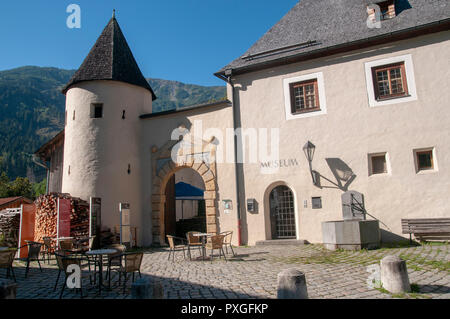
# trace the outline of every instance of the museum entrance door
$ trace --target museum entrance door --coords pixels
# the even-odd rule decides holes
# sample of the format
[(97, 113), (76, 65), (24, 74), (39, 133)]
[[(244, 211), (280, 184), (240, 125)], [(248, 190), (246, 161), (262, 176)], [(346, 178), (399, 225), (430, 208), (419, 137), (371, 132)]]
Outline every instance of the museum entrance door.
[(295, 206), (293, 193), (289, 187), (283, 185), (275, 187), (271, 192), (269, 198), (272, 239), (289, 239), (296, 238)]

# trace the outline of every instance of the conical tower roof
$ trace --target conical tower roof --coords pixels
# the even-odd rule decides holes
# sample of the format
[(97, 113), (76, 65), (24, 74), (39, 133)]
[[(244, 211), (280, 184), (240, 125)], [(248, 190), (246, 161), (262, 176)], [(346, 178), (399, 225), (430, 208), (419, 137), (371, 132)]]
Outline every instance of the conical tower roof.
[(142, 74), (136, 62), (125, 38), (115, 17), (113, 16), (84, 61), (80, 67), (62, 91), (64, 95), (71, 86), (77, 83), (85, 81), (102, 80), (111, 80), (124, 82), (142, 87), (150, 91), (154, 101), (156, 97), (151, 87)]

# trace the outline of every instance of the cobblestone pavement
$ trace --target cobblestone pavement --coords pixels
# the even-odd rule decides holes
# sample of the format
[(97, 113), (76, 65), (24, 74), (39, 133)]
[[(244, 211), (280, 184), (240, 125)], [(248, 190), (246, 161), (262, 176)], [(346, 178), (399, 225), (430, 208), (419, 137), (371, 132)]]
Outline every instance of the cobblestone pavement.
[[(290, 246), (263, 246), (234, 248), (236, 256), (228, 255), (228, 262), (214, 258), (213, 262), (200, 260), (184, 260), (182, 252), (177, 252), (174, 262), (167, 260), (169, 252), (165, 249), (146, 249), (141, 269), (142, 277), (146, 276), (160, 282), (164, 289), (165, 298), (276, 298), (277, 274), (284, 269), (297, 268), (306, 274), (308, 294), (310, 298), (439, 298), (450, 299), (450, 244), (434, 245), (426, 244), (421, 246), (400, 248), (385, 248), (368, 251), (341, 251), (331, 252), (326, 250), (320, 245)], [(380, 259), (387, 255), (397, 255), (406, 260), (413, 294), (392, 295), (381, 289), (369, 288), (367, 283), (370, 274), (367, 270), (367, 266), (378, 264)], [(15, 269), (18, 285), (18, 298), (58, 298), (63, 281), (62, 277), (55, 292), (54, 287), (58, 271), (54, 259), (50, 265), (44, 264), (42, 273), (34, 262), (26, 280), (24, 276), (25, 268), (23, 263), (15, 261)], [(112, 277), (112, 289), (101, 293), (89, 283), (89, 274), (86, 269), (83, 273), (83, 293), (89, 298), (130, 298), (130, 280), (124, 293), (117, 283), (117, 274)], [(66, 289), (63, 298), (79, 298), (79, 293)], [(197, 257), (200, 253), (196, 251), (192, 256)], [(3, 270), (0, 275), (4, 279)]]

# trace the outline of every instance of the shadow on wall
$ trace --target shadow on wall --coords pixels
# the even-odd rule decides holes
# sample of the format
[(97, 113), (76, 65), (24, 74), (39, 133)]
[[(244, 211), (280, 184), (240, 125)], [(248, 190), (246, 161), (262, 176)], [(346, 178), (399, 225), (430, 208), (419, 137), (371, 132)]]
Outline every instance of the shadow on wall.
[[(348, 192), (350, 186), (356, 178), (357, 176), (353, 171), (344, 161), (339, 158), (325, 158), (326, 161), (334, 177), (335, 181), (324, 176), (316, 171), (312, 171), (312, 174), (315, 175), (316, 182), (315, 185), (321, 189), (326, 188), (331, 188), (338, 189), (345, 193)], [(391, 232), (380, 228), (381, 234), (381, 242), (401, 242), (407, 239)], [(367, 215), (378, 221), (387, 228), (389, 229), (389, 227), (376, 217), (366, 211), (363, 202), (361, 205), (361, 209), (363, 209), (366, 215)], [(321, 181), (322, 179), (326, 181), (333, 186), (322, 186)]]
[[(320, 188), (334, 188), (339, 189), (344, 192), (348, 191), (348, 189), (351, 184), (357, 177), (349, 166), (345, 162), (338, 158), (326, 158), (326, 161), (336, 181), (334, 181), (324, 176), (316, 171), (312, 172), (318, 177), (317, 181), (316, 186)], [(334, 186), (321, 186), (321, 179), (326, 180)]]

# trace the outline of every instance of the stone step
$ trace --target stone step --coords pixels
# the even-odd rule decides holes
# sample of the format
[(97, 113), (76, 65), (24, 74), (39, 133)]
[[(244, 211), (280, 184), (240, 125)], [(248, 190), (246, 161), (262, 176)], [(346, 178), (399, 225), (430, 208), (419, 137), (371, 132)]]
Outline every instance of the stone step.
[(306, 240), (288, 239), (279, 239), (277, 240), (268, 240), (258, 241), (256, 242), (256, 246), (271, 245), (303, 245), (308, 244), (310, 243)]

